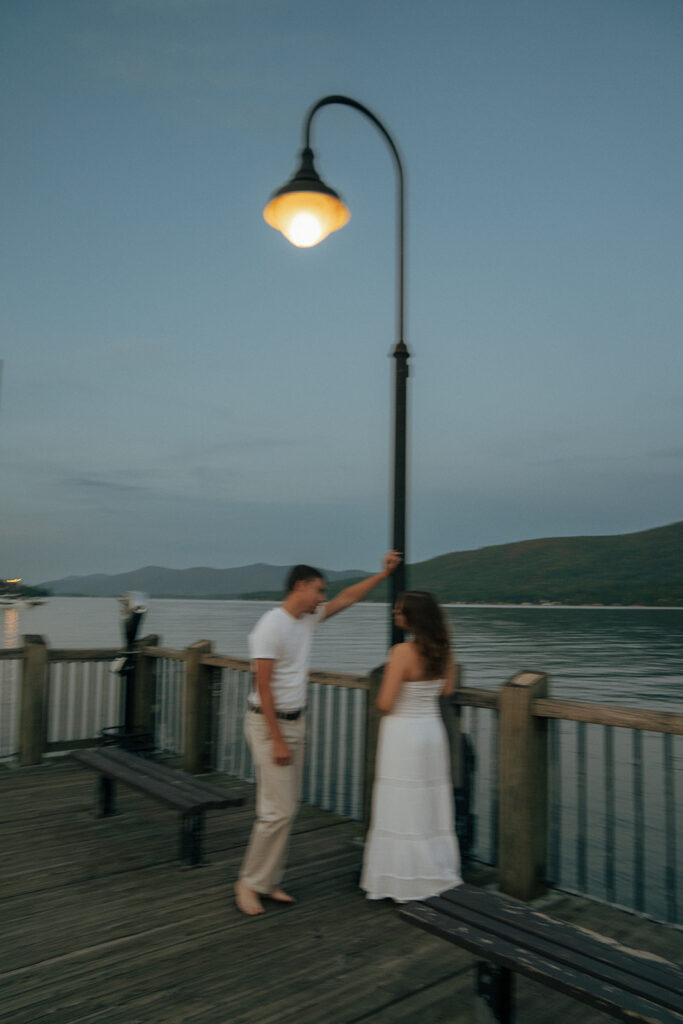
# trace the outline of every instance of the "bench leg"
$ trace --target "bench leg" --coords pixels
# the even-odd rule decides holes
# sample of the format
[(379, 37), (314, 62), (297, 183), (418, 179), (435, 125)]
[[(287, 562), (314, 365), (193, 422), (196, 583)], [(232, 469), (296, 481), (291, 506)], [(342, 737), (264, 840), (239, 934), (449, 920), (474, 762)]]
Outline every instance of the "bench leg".
[(478, 961), (477, 966), (476, 984), (477, 1000), (477, 1024), (494, 1024), (514, 1024), (513, 989), (513, 973), (507, 968), (501, 967), (486, 961)]
[(97, 817), (103, 817), (115, 814), (115, 784), (113, 780), (101, 774), (96, 785), (96, 808), (95, 813)]
[(194, 867), (201, 866), (203, 862), (203, 854), (204, 814), (200, 812), (181, 816), (180, 835), (180, 857), (187, 867)]

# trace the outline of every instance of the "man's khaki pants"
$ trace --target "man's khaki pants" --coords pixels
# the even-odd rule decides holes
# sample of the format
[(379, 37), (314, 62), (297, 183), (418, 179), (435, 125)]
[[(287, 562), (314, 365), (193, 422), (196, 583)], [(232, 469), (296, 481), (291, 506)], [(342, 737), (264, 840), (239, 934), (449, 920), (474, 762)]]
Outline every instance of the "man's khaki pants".
[(296, 720), (278, 720), (281, 733), (291, 750), (293, 759), (291, 765), (276, 765), (272, 758), (272, 742), (266, 721), (262, 714), (247, 711), (245, 722), (245, 735), (252, 754), (256, 775), (256, 819), (240, 872), (240, 880), (249, 888), (261, 894), (268, 894), (281, 883), (291, 828), (298, 809), (303, 773), (305, 749), (305, 712)]

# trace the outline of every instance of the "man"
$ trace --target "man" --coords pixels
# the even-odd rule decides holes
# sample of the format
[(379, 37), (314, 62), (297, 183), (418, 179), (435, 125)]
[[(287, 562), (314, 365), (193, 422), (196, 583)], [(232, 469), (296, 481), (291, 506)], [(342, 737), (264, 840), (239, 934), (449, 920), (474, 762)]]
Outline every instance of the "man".
[(313, 633), (319, 624), (364, 598), (374, 587), (393, 573), (400, 563), (401, 555), (393, 550), (384, 557), (382, 571), (345, 589), (325, 604), (326, 584), (322, 573), (310, 566), (297, 564), (290, 572), (284, 602), (263, 615), (249, 636), (249, 647), (254, 677), (245, 724), (245, 732), (256, 770), (256, 819), (235, 889), (238, 908), (249, 916), (264, 913), (261, 896), (290, 904), (294, 899), (280, 888), (291, 827), (297, 810), (303, 771), (305, 747), (305, 711), (308, 669)]

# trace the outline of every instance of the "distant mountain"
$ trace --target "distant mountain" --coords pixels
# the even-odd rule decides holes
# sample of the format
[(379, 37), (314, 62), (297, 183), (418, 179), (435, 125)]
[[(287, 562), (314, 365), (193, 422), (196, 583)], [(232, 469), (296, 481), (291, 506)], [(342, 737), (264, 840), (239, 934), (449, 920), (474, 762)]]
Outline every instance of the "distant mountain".
[[(205, 567), (198, 567), (182, 570), (151, 566), (125, 573), (113, 575), (100, 574), (73, 576), (46, 582), (40, 585), (55, 595), (98, 596), (115, 597), (128, 591), (141, 591), (152, 597), (233, 598), (249, 597), (256, 592), (269, 591), (281, 595), (289, 567), (258, 563), (246, 566), (219, 570)], [(351, 578), (362, 578), (370, 574), (361, 570), (352, 569), (343, 571), (323, 570), (330, 581)]]
[[(671, 525), (631, 534), (543, 539), (519, 542), (448, 554), (409, 566), (408, 575), (410, 587), (432, 591), (441, 602), (490, 603), (632, 604), (683, 606), (683, 525), (683, 521)], [(370, 594), (370, 600), (388, 600), (388, 588), (384, 583)], [(330, 586), (331, 595), (342, 588)]]
[[(447, 554), (408, 566), (410, 587), (431, 590), (441, 602), (490, 603), (633, 604), (683, 606), (683, 521), (667, 526), (625, 535), (552, 538), (518, 542)], [(238, 568), (219, 570), (204, 568), (175, 570), (152, 566), (119, 575), (73, 576), (39, 585), (58, 595), (115, 596), (130, 590), (140, 590), (153, 597), (263, 598), (276, 600), (281, 598), (287, 567), (259, 563)], [(368, 574), (357, 570), (324, 571), (330, 582), (330, 595)], [(390, 590), (384, 583), (371, 592), (369, 600), (386, 601)]]

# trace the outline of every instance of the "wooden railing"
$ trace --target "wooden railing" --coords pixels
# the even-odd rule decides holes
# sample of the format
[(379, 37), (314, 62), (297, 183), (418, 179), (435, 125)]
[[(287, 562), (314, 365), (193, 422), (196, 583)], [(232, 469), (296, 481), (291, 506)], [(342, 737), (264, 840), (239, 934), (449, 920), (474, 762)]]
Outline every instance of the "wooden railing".
[[(641, 736), (659, 737), (663, 748), (662, 789), (662, 845), (668, 901), (665, 917), (679, 921), (676, 788), (683, 782), (683, 745), (673, 750), (683, 733), (683, 714), (554, 699), (548, 696), (548, 679), (543, 673), (521, 672), (495, 691), (459, 686), (452, 701), (443, 710), (450, 738), (456, 793), (463, 784), (460, 730), (466, 731), (475, 748), (478, 781), (486, 777), (486, 791), (474, 807), (480, 823), (488, 826), (490, 856), (482, 858), (498, 864), (500, 889), (527, 901), (543, 891), (549, 880), (581, 892), (590, 891), (587, 870), (587, 806), (594, 812), (585, 742), (585, 728), (605, 729), (601, 814), (604, 898), (647, 910), (644, 894), (648, 852)], [(131, 721), (125, 727), (155, 735), (157, 746), (179, 756), (185, 769), (194, 773), (214, 768), (249, 779), (251, 771), (250, 755), (242, 737), (242, 720), (250, 678), (248, 662), (213, 652), (209, 641), (199, 641), (182, 650), (161, 647), (157, 637), (148, 637), (136, 644)], [(23, 648), (0, 652), (0, 661), (21, 665), (19, 725), (15, 751), (21, 765), (39, 764), (44, 753), (96, 743), (101, 728), (125, 724), (120, 676), (108, 669), (120, 652), (114, 649), (51, 651), (40, 637), (25, 637)], [(367, 821), (379, 723), (375, 702), (381, 671), (365, 676), (312, 672), (310, 678), (308, 765), (304, 782), (304, 801)], [(631, 898), (615, 898), (614, 869), (625, 810), (615, 813), (615, 769), (613, 733), (633, 732), (630, 835), (632, 839), (634, 890)], [(577, 732), (571, 777), (560, 754), (560, 724), (565, 733), (573, 724)], [(568, 883), (559, 867), (563, 850), (575, 850), (576, 884)], [(487, 714), (486, 743), (480, 742), (478, 712)]]

